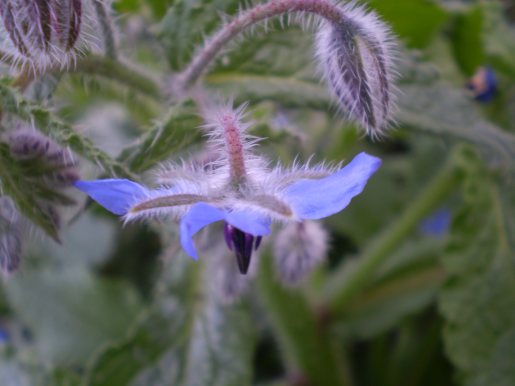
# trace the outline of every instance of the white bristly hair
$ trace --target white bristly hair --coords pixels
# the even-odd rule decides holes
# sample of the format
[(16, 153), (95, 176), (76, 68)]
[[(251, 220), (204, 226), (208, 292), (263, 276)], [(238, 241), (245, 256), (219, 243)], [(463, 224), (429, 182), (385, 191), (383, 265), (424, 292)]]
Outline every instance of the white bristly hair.
[(349, 119), (353, 120), (366, 129), (367, 133), (374, 138), (382, 136), (387, 128), (391, 124), (395, 105), (396, 92), (394, 81), (397, 75), (394, 69), (397, 51), (395, 40), (389, 28), (374, 12), (368, 11), (361, 5), (352, 2), (340, 5), (342, 12), (342, 22), (338, 24), (331, 22), (325, 21), (320, 24), (316, 39), (316, 55), (320, 70), (337, 102), (339, 108)]

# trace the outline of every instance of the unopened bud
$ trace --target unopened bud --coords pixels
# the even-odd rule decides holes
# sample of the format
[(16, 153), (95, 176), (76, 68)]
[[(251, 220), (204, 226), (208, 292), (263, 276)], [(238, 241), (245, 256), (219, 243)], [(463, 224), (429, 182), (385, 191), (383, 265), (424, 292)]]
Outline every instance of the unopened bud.
[(0, 50), (13, 58), (15, 62), (23, 65), (28, 64), (31, 68), (42, 69), (52, 66), (67, 66), (77, 53), (86, 49), (91, 43), (93, 16), (93, 11), (91, 0), (0, 0)]
[[(54, 142), (48, 138), (35, 131), (21, 130), (17, 130), (8, 137), (9, 144), (12, 155), (18, 159), (32, 162), (34, 166), (33, 171), (37, 173), (37, 177), (45, 179), (49, 185), (58, 187), (71, 186), (79, 177), (77, 169), (76, 171), (77, 162), (70, 151), (62, 148)], [(31, 177), (30, 170), (27, 177)]]
[(70, 150), (64, 149), (54, 142), (38, 132), (23, 128), (19, 128), (8, 135), (6, 139), (10, 149), (12, 160), (23, 181), (20, 181), (20, 186), (29, 187), (33, 200), (31, 204), (33, 211), (38, 213), (38, 220), (44, 222), (44, 229), (56, 232), (60, 229), (62, 223), (59, 208), (63, 206), (74, 205), (75, 201), (69, 197), (65, 189), (73, 185), (79, 178), (77, 163)]
[(322, 23), (317, 38), (317, 56), (322, 70), (330, 88), (338, 102), (341, 109), (346, 115), (366, 129), (367, 133), (373, 137), (380, 136), (388, 125), (392, 115), (394, 94), (392, 90), (394, 75), (393, 65), (394, 47), (393, 40), (388, 27), (373, 13), (353, 4), (342, 6), (342, 19), (340, 23), (326, 21)]
[(275, 241), (274, 252), (277, 269), (283, 282), (289, 285), (294, 285), (298, 284), (319, 264), (325, 259), (328, 247), (328, 237), (327, 233), (319, 223), (310, 221), (303, 221), (305, 222), (292, 223), (283, 228), (279, 233)]

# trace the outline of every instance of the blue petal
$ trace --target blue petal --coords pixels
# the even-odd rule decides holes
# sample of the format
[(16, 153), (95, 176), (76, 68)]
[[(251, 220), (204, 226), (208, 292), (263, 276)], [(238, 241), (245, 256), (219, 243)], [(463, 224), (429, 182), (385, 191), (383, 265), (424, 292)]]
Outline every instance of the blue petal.
[(317, 180), (300, 180), (287, 187), (286, 192), (286, 198), (289, 205), (293, 208), (295, 215), (301, 219), (318, 219), (326, 217), (336, 213), (344, 209), (350, 202), (353, 197), (361, 193), (371, 175), (379, 168), (382, 163), (380, 159), (369, 155), (365, 153), (360, 153), (346, 166), (337, 172), (325, 178)]
[(205, 203), (198, 203), (193, 205), (186, 215), (182, 219), (180, 225), (180, 236), (183, 249), (194, 259), (198, 259), (198, 257), (192, 238), (196, 233), (206, 226), (214, 222), (221, 220), (225, 218), (225, 214), (223, 211)]
[(198, 203), (193, 205), (186, 215), (182, 218), (180, 226), (181, 240), (182, 247), (192, 258), (197, 259), (198, 257), (192, 238), (196, 233), (206, 226), (217, 221), (224, 220), (233, 226), (247, 233), (257, 236), (262, 236), (270, 233), (270, 219), (261, 215), (255, 213), (251, 211), (240, 211), (228, 212), (205, 203)]
[(103, 180), (85, 181), (80, 180), (75, 182), (75, 187), (87, 194), (94, 200), (108, 210), (115, 214), (120, 215), (126, 214), (130, 207), (148, 195), (148, 190), (144, 187), (136, 183), (126, 179), (101, 179)]
[(271, 221), (269, 217), (266, 217), (251, 211), (235, 211), (226, 214), (225, 219), (229, 224), (237, 228), (246, 233), (252, 234), (254, 236), (261, 236), (268, 235), (271, 231), (270, 227)]

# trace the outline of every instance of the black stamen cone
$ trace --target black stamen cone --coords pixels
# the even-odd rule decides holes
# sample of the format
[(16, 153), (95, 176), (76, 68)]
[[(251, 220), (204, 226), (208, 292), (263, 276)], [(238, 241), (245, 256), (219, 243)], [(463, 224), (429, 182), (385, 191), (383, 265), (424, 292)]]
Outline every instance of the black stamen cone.
[(261, 237), (255, 237), (252, 235), (230, 225), (226, 223), (224, 227), (224, 236), (229, 249), (234, 251), (240, 272), (240, 273), (245, 275), (248, 271), (250, 265), (253, 249), (257, 249), (261, 240)]

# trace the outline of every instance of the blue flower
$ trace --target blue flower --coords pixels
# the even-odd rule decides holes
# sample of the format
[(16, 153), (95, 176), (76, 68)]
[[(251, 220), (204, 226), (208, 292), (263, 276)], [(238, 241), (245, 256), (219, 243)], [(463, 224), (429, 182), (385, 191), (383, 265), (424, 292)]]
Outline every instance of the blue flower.
[(368, 180), (381, 164), (381, 160), (365, 153), (358, 154), (349, 164), (342, 168), (328, 168), (323, 165), (295, 167), (289, 170), (279, 167), (268, 169), (263, 159), (251, 153), (250, 149), (257, 140), (245, 137), (244, 130), (247, 126), (241, 123), (241, 111), (224, 110), (218, 113), (206, 127), (210, 130), (211, 142), (220, 158), (208, 165), (176, 167), (164, 172), (160, 179), (162, 186), (156, 189), (150, 189), (132, 181), (124, 179), (108, 179), (89, 181), (77, 181), (74, 185), (108, 210), (124, 217), (126, 221), (163, 215), (175, 217), (180, 222), (181, 242), (183, 249), (195, 260), (198, 256), (193, 240), (194, 235), (209, 224), (224, 220), (224, 233), (227, 246), (234, 251), (241, 273), (246, 274), (253, 251), (258, 248), (262, 237), (270, 234), (272, 221), (287, 222), (320, 219), (334, 214), (344, 209), (354, 197), (362, 192)]
[(497, 90), (497, 79), (495, 73), (492, 68), (488, 67), (480, 67), (471, 79), (467, 83), (467, 88), (473, 92), (474, 97), (478, 102), (487, 103), (493, 100), (496, 94)]
[(445, 208), (441, 208), (436, 211), (424, 219), (419, 226), (419, 230), (425, 235), (437, 238), (441, 238), (447, 234), (449, 230), (451, 222), (451, 214), (449, 210)]

